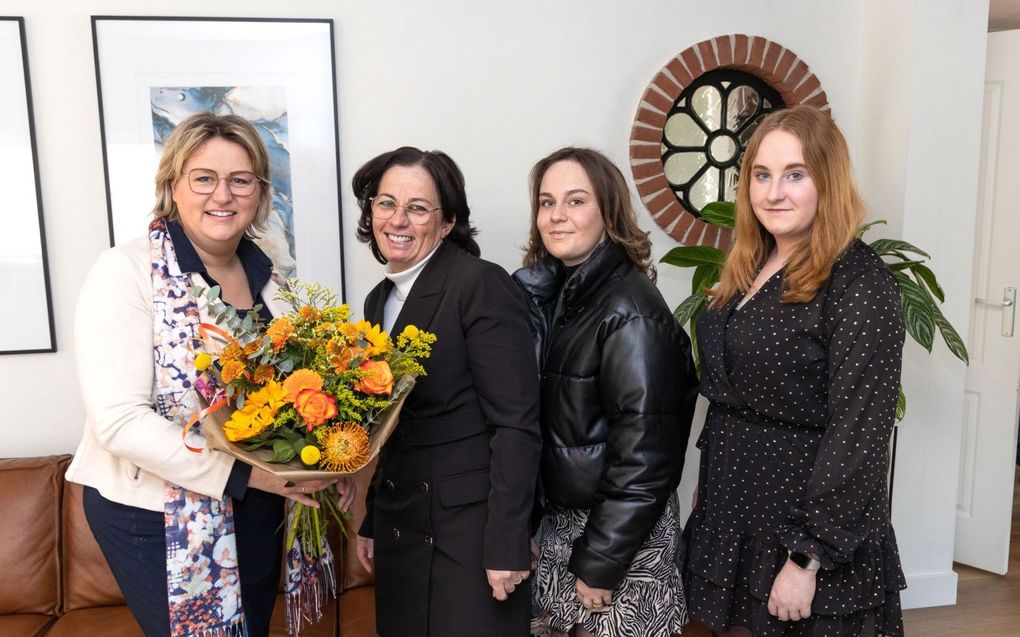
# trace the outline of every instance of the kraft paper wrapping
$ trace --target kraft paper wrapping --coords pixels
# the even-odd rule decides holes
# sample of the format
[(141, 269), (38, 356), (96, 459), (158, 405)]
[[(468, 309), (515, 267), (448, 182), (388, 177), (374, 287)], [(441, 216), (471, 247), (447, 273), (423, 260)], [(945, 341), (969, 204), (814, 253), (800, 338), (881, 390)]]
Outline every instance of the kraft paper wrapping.
[[(273, 457), (273, 450), (265, 448), (247, 452), (237, 443), (229, 442), (224, 433), (224, 426), (230, 417), (231, 409), (224, 408), (215, 411), (205, 417), (202, 422), (207, 448), (216, 449), (251, 465), (256, 466), (295, 483), (326, 479), (357, 472), (336, 472), (305, 469), (298, 457), (287, 463), (275, 463), (267, 461)], [(414, 376), (403, 376), (395, 382), (394, 389), (401, 394), (397, 402), (378, 414), (371, 424), (370, 439), (369, 462), (376, 457), (397, 426), (400, 412), (415, 383)]]

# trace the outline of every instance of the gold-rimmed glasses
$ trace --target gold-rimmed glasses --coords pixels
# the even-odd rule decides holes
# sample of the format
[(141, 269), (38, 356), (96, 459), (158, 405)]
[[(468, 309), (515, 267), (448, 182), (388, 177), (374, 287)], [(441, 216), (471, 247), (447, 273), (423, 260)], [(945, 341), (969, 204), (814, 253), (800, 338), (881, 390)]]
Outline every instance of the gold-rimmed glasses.
[(230, 192), (236, 196), (248, 196), (254, 193), (257, 185), (264, 180), (251, 171), (235, 171), (224, 177), (220, 177), (214, 170), (202, 168), (195, 168), (182, 175), (193, 193), (206, 195), (214, 193), (221, 179), (225, 181)]
[(370, 198), (373, 219), (387, 220), (395, 215), (398, 209), (403, 208), (410, 222), (415, 225), (425, 225), (429, 220), (431, 213), (438, 211), (441, 207), (428, 208), (423, 202), (413, 201), (406, 204), (401, 204), (391, 197), (387, 196), (378, 196)]

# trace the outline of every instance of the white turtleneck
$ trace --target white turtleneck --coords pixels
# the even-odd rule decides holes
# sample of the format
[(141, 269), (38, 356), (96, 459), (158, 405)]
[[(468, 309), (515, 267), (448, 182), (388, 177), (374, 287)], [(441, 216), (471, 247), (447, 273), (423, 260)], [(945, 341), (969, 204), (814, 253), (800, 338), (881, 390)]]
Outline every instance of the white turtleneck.
[(392, 272), (390, 264), (387, 265), (383, 275), (395, 285), (386, 300), (384, 307), (383, 328), (387, 332), (391, 331), (408, 295), (420, 273), (439, 247), (441, 241), (425, 258), (410, 268), (399, 272)]

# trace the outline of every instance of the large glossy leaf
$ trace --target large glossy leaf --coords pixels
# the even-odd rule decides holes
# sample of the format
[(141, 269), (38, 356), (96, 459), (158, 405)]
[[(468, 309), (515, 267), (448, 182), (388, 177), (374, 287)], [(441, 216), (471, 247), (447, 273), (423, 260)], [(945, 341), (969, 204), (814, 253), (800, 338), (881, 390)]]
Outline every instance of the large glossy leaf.
[(690, 296), (679, 304), (674, 312), (674, 316), (681, 325), (685, 325), (699, 314), (707, 304), (707, 296), (702, 293), (695, 293)]
[(892, 263), (887, 264), (891, 270), (895, 272), (911, 268), (916, 265), (924, 263), (922, 260), (917, 260), (913, 261), (907, 260), (909, 261), (904, 261)]
[(710, 264), (721, 265), (725, 259), (725, 253), (713, 247), (705, 246), (680, 246), (672, 249), (661, 258), (660, 262), (665, 263), (679, 267), (695, 267), (704, 264)]
[(720, 266), (713, 264), (703, 264), (696, 267), (692, 280), (692, 294), (697, 293), (701, 293), (704, 289), (713, 287), (719, 280), (721, 270)]
[(969, 365), (969, 355), (965, 343), (955, 329), (949, 322), (941, 311), (937, 306), (933, 306), (933, 316), (934, 322), (938, 328), (947, 346), (954, 355), (965, 363)]
[(945, 297), (944, 292), (937, 280), (933, 271), (925, 265), (918, 265), (918, 266), (910, 268), (919, 284), (923, 283), (940, 302), (945, 302)]
[(879, 239), (869, 244), (879, 255), (893, 253), (897, 251), (906, 251), (921, 255), (925, 257), (930, 258), (929, 254), (905, 241), (893, 239)]
[(734, 202), (719, 201), (709, 203), (703, 207), (699, 214), (702, 220), (707, 223), (726, 228), (734, 229), (735, 211), (735, 206)]
[(913, 281), (903, 273), (895, 273), (900, 289), (903, 318), (907, 332), (930, 353), (933, 344), (935, 327), (933, 307), (930, 297)]
[(858, 238), (862, 237), (868, 230), (874, 226), (879, 225), (884, 225), (887, 223), (886, 220), (875, 220), (875, 221), (865, 224), (859, 227), (856, 233)]

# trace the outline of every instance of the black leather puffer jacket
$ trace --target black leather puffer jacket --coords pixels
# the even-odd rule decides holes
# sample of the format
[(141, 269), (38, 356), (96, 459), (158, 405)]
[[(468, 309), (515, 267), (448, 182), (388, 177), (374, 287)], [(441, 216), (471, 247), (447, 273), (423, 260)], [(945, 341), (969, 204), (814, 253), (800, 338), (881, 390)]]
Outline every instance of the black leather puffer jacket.
[(542, 427), (541, 485), (546, 507), (591, 510), (585, 531), (574, 544), (569, 569), (592, 587), (614, 589), (620, 582), (679, 482), (697, 394), (697, 383), (688, 336), (676, 323), (657, 288), (629, 259), (623, 248), (608, 240), (569, 276), (560, 262), (551, 257), (513, 274), (530, 299), (541, 371), (540, 419)]

